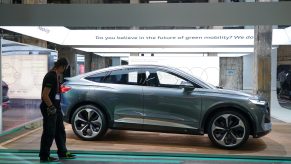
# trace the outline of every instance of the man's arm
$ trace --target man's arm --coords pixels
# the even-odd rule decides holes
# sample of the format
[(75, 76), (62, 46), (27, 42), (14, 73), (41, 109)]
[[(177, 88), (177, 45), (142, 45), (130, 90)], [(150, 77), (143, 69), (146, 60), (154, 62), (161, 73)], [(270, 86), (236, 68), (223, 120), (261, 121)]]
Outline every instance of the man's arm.
[(46, 105), (49, 107), (53, 105), (49, 97), (49, 94), (51, 90), (52, 89), (48, 87), (44, 87), (42, 94), (42, 98)]

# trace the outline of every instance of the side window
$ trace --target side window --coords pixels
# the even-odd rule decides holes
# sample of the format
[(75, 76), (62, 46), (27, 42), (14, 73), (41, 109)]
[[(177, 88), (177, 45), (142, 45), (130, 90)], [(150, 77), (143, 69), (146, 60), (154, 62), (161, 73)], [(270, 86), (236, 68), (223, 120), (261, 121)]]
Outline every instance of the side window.
[[(180, 88), (182, 84), (183, 85), (193, 85), (187, 81), (188, 80), (181, 77), (170, 72), (165, 71), (156, 69), (149, 69), (145, 71), (145, 74), (146, 78), (144, 85), (148, 86), (159, 87), (176, 88)], [(194, 87), (200, 88), (201, 87), (195, 84)]]
[(187, 83), (187, 81), (173, 74), (166, 72), (161, 71), (157, 71), (157, 75), (161, 86), (165, 86), (172, 87), (176, 87)]
[(102, 73), (98, 73), (84, 78), (90, 81), (97, 82), (102, 82), (105, 77), (110, 73), (108, 72), (104, 72)]
[(126, 69), (116, 70), (112, 71), (109, 75), (105, 76), (101, 82), (104, 83), (119, 84), (136, 85), (138, 84), (138, 70), (136, 69), (132, 69), (128, 68), (130, 69)]
[(111, 75), (106, 76), (103, 81), (103, 83), (108, 83), (117, 84), (126, 83), (126, 81), (127, 77), (123, 75), (126, 75), (121, 71), (123, 70), (116, 70), (118, 71), (113, 71), (109, 74)]
[(147, 86), (158, 87), (160, 84), (157, 74), (157, 70), (155, 69), (147, 69), (145, 72), (145, 82), (144, 80), (143, 85)]

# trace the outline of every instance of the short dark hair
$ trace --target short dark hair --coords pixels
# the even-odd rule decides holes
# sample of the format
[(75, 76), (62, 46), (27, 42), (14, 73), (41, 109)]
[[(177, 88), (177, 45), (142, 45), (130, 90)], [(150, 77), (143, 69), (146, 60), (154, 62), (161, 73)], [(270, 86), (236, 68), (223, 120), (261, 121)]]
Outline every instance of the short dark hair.
[(54, 67), (58, 67), (62, 66), (66, 67), (68, 64), (68, 60), (67, 62), (66, 58), (62, 58), (64, 57), (60, 58), (54, 63)]

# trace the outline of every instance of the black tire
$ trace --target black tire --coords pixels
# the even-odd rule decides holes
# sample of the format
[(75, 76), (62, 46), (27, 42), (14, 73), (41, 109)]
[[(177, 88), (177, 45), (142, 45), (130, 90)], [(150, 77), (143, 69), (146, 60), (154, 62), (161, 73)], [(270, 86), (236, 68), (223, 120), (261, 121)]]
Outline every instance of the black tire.
[(88, 141), (101, 139), (103, 137), (107, 130), (107, 123), (106, 118), (102, 111), (98, 108), (96, 106), (90, 105), (83, 105), (76, 109), (76, 110), (72, 116), (71, 122), (72, 124), (72, 128), (74, 132), (77, 136), (83, 140), (87, 140)]
[[(239, 147), (245, 143), (248, 140), (250, 132), (250, 127), (248, 122), (244, 115), (236, 111), (223, 111), (217, 113), (212, 117), (211, 117), (207, 132), (208, 132), (208, 136), (213, 143), (217, 146), (221, 148), (228, 149), (234, 149)], [(228, 120), (228, 124), (226, 124), (226, 120)]]

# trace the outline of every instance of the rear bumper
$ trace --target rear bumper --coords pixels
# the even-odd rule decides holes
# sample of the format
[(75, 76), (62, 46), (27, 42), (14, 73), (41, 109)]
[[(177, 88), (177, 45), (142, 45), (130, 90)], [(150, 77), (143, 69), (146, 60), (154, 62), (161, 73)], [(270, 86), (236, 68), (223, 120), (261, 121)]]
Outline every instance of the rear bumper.
[(63, 116), (63, 121), (67, 123), (70, 123), (70, 117), (69, 119), (70, 116), (69, 115), (67, 106), (64, 106), (61, 102), (61, 108)]
[(63, 119), (64, 122), (69, 123), (70, 123), (69, 120), (70, 119), (64, 116)]
[(68, 102), (72, 102), (70, 101), (68, 101), (62, 93), (62, 95), (60, 105), (61, 105), (61, 109), (63, 114), (63, 118), (64, 122), (69, 123), (70, 123), (70, 109), (72, 108), (72, 104)]

